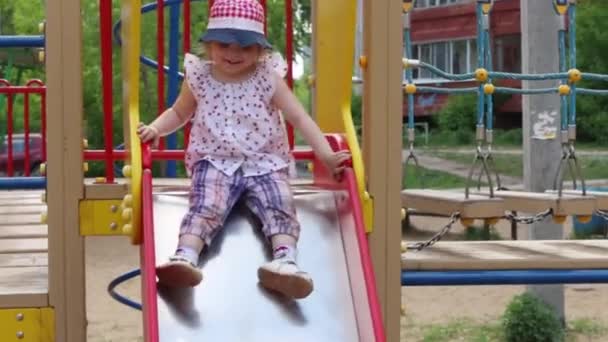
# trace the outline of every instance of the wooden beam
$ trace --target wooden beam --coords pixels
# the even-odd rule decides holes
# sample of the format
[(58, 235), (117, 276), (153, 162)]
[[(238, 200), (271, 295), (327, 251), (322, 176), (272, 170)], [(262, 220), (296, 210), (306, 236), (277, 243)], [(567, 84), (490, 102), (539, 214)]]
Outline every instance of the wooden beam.
[(49, 240), (49, 302), (55, 310), (55, 341), (81, 342), (86, 340), (85, 280), (84, 265), (84, 244), (78, 228), (78, 202), (83, 197), (82, 124), (82, 82), (81, 29), (82, 21), (80, 0), (59, 0), (47, 7), (46, 41), (47, 105), (48, 122), (47, 129), (47, 151), (48, 159), (47, 176)]
[(388, 0), (366, 0), (364, 4), (364, 54), (367, 58), (368, 64), (363, 73), (363, 105), (363, 140), (365, 168), (368, 176), (367, 185), (374, 202), (374, 214), (373, 231), (370, 235), (370, 247), (376, 275), (378, 294), (382, 305), (387, 341), (398, 341), (400, 337), (401, 288), (399, 259), (401, 238), (400, 221), (401, 160), (402, 126), (402, 96), (401, 87), (402, 63), (402, 31), (401, 2)]
[[(535, 214), (552, 208), (554, 216), (560, 216), (579, 215), (588, 216), (592, 215), (595, 210), (595, 198), (590, 196), (579, 196), (571, 194), (563, 194), (560, 198), (557, 193), (542, 193), (519, 191), (511, 191), (501, 190), (495, 192), (495, 196), (504, 200), (504, 205), (505, 209), (515, 211)], [(488, 192), (483, 191), (477, 193), (488, 196)]]
[(504, 201), (499, 198), (494, 198), (484, 195), (471, 194), (466, 199), (464, 192), (434, 190), (408, 189), (401, 192), (402, 206), (408, 209), (414, 209), (421, 212), (446, 216), (450, 216), (459, 211), (461, 218), (496, 218), (503, 217), (505, 212)]
[(560, 240), (527, 240), (525, 241), (496, 241), (438, 242), (430, 248), (417, 252), (408, 252), (402, 255), (402, 269), (412, 271), (480, 270), (536, 269), (606, 269), (608, 264), (608, 241), (604, 240), (574, 240), (570, 241)]

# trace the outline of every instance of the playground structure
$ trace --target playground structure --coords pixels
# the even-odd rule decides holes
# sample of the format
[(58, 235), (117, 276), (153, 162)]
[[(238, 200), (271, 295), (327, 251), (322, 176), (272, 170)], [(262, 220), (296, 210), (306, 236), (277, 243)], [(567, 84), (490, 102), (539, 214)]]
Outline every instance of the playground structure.
[[(46, 113), (52, 118), (45, 126), (47, 159), (44, 177), (16, 177), (11, 173), (0, 181), (5, 208), (2, 214), (16, 221), (3, 226), (2, 275), (0, 282), (0, 320), (4, 328), (0, 334), (1, 340), (85, 341), (87, 321), (85, 303), (84, 238), (94, 235), (125, 235), (141, 250), (142, 303), (138, 304), (112, 292), (116, 299), (142, 310), (145, 341), (172, 340), (193, 331), (174, 322), (176, 315), (161, 292), (157, 297), (154, 261), (167, 256), (167, 242), (176, 234), (169, 232), (155, 236), (154, 225), (184, 209), (185, 180), (151, 179), (151, 160), (180, 160), (184, 150), (169, 148), (150, 151), (149, 146), (141, 146), (133, 130), (139, 119), (139, 64), (151, 61), (140, 55), (140, 22), (142, 5), (140, 1), (123, 1), (120, 25), (114, 25), (121, 42), (125, 141), (124, 150), (114, 149), (112, 138), (111, 44), (112, 38), (111, 1), (100, 1), (100, 16), (105, 145), (103, 150), (90, 150), (82, 130), (82, 78), (76, 71), (82, 67), (81, 6), (80, 1), (62, 0), (47, 8), (45, 29), (46, 85), (37, 90), (44, 96)], [(325, 174), (311, 150), (296, 148), (293, 154), (296, 159), (312, 160), (314, 167), (314, 181), (294, 181), (294, 193), (303, 225), (310, 227), (310, 235), (303, 234), (302, 243), (318, 253), (321, 245), (326, 252), (335, 251), (337, 264), (309, 266), (320, 270), (317, 294), (300, 305), (308, 324), (281, 315), (276, 319), (285, 319), (286, 333), (304, 340), (385, 340), (383, 317), (392, 317), (394, 327), (398, 328), (399, 304), (389, 300), (389, 288), (395, 297), (399, 290), (399, 232), (386, 230), (386, 215), (370, 212), (387, 209), (382, 203), (393, 203), (393, 227), (398, 223), (398, 187), (387, 186), (385, 170), (396, 170), (385, 165), (364, 176), (363, 157), (377, 164), (399, 161), (389, 157), (381, 137), (372, 144), (378, 151), (366, 150), (364, 155), (359, 151), (350, 116), (350, 85), (353, 61), (349, 54), (354, 48), (355, 3), (343, 2), (315, 2), (314, 26), (319, 34), (315, 34), (315, 116), (334, 148), (351, 148), (355, 173), (348, 169), (344, 182), (338, 184)], [(259, 289), (251, 288), (249, 314), (235, 319), (244, 324), (253, 317), (266, 317), (278, 303)], [(230, 246), (232, 233), (247, 229), (237, 237), (256, 243), (249, 227), (254, 224), (238, 209), (228, 223), (224, 246)], [(85, 179), (84, 175), (92, 159), (106, 162), (105, 178)], [(170, 57), (169, 69), (157, 62), (158, 77), (163, 78), (167, 69), (171, 83), (179, 81), (177, 58)], [(156, 1), (158, 13), (170, 6), (171, 18), (180, 18), (179, 1)], [(387, 59), (383, 49), (369, 55), (377, 61), (368, 64), (368, 70), (383, 69)], [(212, 259), (207, 261), (207, 269), (224, 289), (231, 274), (215, 273)], [(368, 20), (368, 25), (386, 31), (388, 11)], [(235, 332), (260, 339), (273, 330), (261, 324), (261, 330)], [(190, 0), (183, 2), (184, 32), (188, 36)], [(33, 90), (5, 85), (1, 93), (28, 94)], [(124, 179), (114, 177), (114, 162), (125, 160)], [(217, 299), (214, 282), (209, 282), (201, 296)], [(47, 207), (41, 225), (36, 218), (45, 205), (37, 202), (41, 192), (32, 189), (41, 189)], [(399, 82), (395, 82), (391, 106), (398, 109), (400, 96)], [(387, 131), (388, 120), (374, 121), (374, 134)], [(335, 309), (343, 311), (343, 318), (329, 325), (326, 320)], [(215, 329), (201, 328), (192, 333), (198, 338), (217, 333)], [(386, 93), (368, 106), (387, 108)], [(374, 247), (368, 248), (365, 227), (369, 232), (375, 225), (379, 227), (370, 242)], [(267, 255), (263, 252), (246, 256), (253, 262), (262, 262)], [(379, 188), (374, 197), (381, 205), (372, 208), (368, 190)], [(111, 287), (139, 273), (138, 271), (118, 277)], [(158, 36), (163, 37), (163, 15), (158, 15)], [(163, 60), (164, 41), (159, 40), (159, 60)], [(301, 256), (303, 264), (318, 259), (311, 253), (310, 258)], [(227, 263), (235, 259), (227, 253), (221, 260)], [(324, 301), (325, 296), (336, 297), (336, 304)], [(381, 222), (366, 225), (374, 217), (382, 217)], [(393, 271), (389, 273), (385, 260), (391, 259)], [(159, 96), (163, 97), (163, 81), (159, 81)], [(219, 306), (207, 306), (198, 309), (205, 312)], [(373, 81), (382, 85), (387, 78), (381, 77)], [(392, 202), (388, 197), (388, 189), (394, 189)], [(393, 24), (399, 25), (399, 15), (394, 15)], [(393, 138), (396, 142), (400, 136), (395, 128)], [(387, 305), (380, 307), (376, 294)], [(241, 282), (255, 285), (255, 278)], [(169, 45), (174, 48), (177, 44), (173, 36)], [(392, 307), (392, 315), (380, 311)], [(288, 18), (287, 32), (293, 31)], [(285, 12), (292, 11), (288, 0)], [(373, 181), (372, 187), (366, 187), (365, 182)], [(394, 5), (393, 14), (400, 8)], [(386, 282), (384, 275), (393, 279)]]
[[(310, 321), (302, 326), (279, 315), (273, 318), (286, 320), (271, 327), (297, 337), (320, 340), (398, 341), (401, 286), (444, 285), (583, 283), (607, 281), (608, 245), (602, 241), (437, 242), (450, 225), (428, 242), (400, 246), (400, 207), (451, 216), (451, 221), (477, 219), (496, 220), (504, 217), (525, 222), (569, 215), (588, 216), (608, 209), (605, 196), (583, 190), (561, 190), (544, 194), (516, 193), (493, 187), (491, 169), (492, 94), (496, 92), (560, 93), (562, 102), (570, 98), (570, 116), (561, 115), (565, 162), (574, 161), (576, 113), (572, 114), (576, 94), (603, 92), (576, 88), (579, 79), (607, 79), (604, 75), (577, 72), (572, 58), (569, 73), (563, 63), (558, 73), (547, 75), (524, 75), (493, 72), (486, 45), (479, 44), (479, 69), (473, 74), (449, 75), (427, 64), (402, 57), (402, 31), (405, 27), (405, 43), (408, 50), (408, 17), (414, 1), (364, 1), (364, 54), (358, 62), (363, 71), (364, 107), (363, 148), (360, 152), (350, 114), (356, 4), (348, 0), (314, 2), (313, 20), (314, 36), (313, 114), (334, 148), (349, 148), (354, 158), (343, 183), (331, 182), (310, 150), (294, 148), (295, 159), (314, 161), (313, 182), (294, 181), (298, 212), (304, 228), (301, 259), (319, 271), (318, 297), (302, 302), (302, 312)], [(82, 79), (77, 71), (81, 66), (81, 3), (74, 0), (61, 0), (48, 7), (45, 31), (46, 87), (0, 87), (0, 94), (41, 93), (47, 114), (54, 119), (46, 123), (46, 177), (1, 177), (0, 192), (0, 213), (7, 224), (0, 225), (0, 308), (1, 340), (62, 341), (86, 341), (86, 322), (84, 262), (84, 238), (94, 235), (125, 235), (141, 250), (142, 304), (136, 303), (112, 292), (113, 297), (142, 311), (145, 341), (173, 340), (177, 338), (237, 338), (246, 332), (250, 338), (264, 338), (271, 328), (256, 320), (273, 315), (273, 299), (262, 295), (252, 279), (224, 271), (218, 263), (230, 264), (242, 259), (230, 246), (258, 241), (249, 228), (254, 224), (240, 208), (228, 220), (222, 246), (202, 261), (210, 275), (196, 291), (195, 307), (211, 319), (203, 328), (185, 328), (164, 292), (157, 293), (154, 266), (172, 250), (174, 231), (154, 231), (154, 226), (170, 226), (185, 208), (185, 181), (151, 178), (152, 160), (180, 160), (184, 151), (171, 147), (152, 151), (140, 143), (133, 131), (139, 119), (139, 71), (142, 63), (158, 69), (160, 99), (164, 97), (164, 79), (166, 71), (176, 87), (179, 79), (176, 52), (167, 67), (140, 55), (140, 25), (143, 6), (140, 1), (123, 1), (121, 24), (114, 29), (121, 34), (125, 150), (115, 150), (112, 140), (111, 57), (112, 38), (111, 1), (100, 1), (105, 131), (105, 150), (89, 150), (82, 131)], [(436, 92), (445, 90), (412, 85), (410, 67), (423, 67), (448, 79), (477, 79), (480, 87), (453, 91), (479, 93), (477, 161), (491, 187), (463, 193), (432, 191), (428, 189), (401, 189), (401, 112), (403, 92), (411, 100), (415, 92)], [(491, 79), (509, 77), (533, 80), (547, 78), (563, 80), (561, 87), (535, 91), (492, 87)], [(218, 307), (216, 289), (229, 286), (236, 276), (239, 289), (252, 294), (238, 302), (222, 303), (235, 312), (240, 303), (242, 312), (223, 320), (213, 309)], [(478, 1), (479, 42), (487, 42), (491, 1)], [(84, 179), (87, 160), (103, 160), (106, 164), (105, 179)], [(574, 30), (575, 1), (555, 1), (558, 16), (569, 10), (570, 30)], [(337, 249), (335, 266), (315, 263), (316, 258), (304, 252), (311, 249), (323, 255)], [(47, 226), (37, 224), (36, 213), (44, 210), (38, 199), (40, 193), (23, 189), (43, 189), (48, 213), (43, 219)], [(410, 109), (408, 116), (409, 160), (415, 161), (413, 141), (414, 112)], [(179, 18), (180, 1), (157, 1), (157, 13), (169, 5), (173, 18)], [(266, 257), (260, 248), (247, 255), (252, 269)], [(189, 36), (189, 0), (183, 0), (184, 36)], [(124, 179), (114, 178), (114, 161), (125, 160)], [(505, 215), (510, 210), (540, 213), (530, 218)], [(158, 15), (158, 36), (163, 38), (164, 16)], [(110, 287), (139, 274), (134, 272), (119, 277)], [(164, 41), (159, 38), (158, 60), (164, 60)], [(224, 329), (227, 325), (259, 328), (255, 330)], [(402, 72), (405, 65), (408, 82), (402, 86)], [(565, 28), (559, 32), (559, 40), (566, 39)], [(290, 2), (286, 0), (286, 13), (291, 13)], [(335, 309), (345, 316), (336, 319)], [(324, 299), (336, 295), (333, 303)], [(174, 35), (171, 46), (177, 48)]]

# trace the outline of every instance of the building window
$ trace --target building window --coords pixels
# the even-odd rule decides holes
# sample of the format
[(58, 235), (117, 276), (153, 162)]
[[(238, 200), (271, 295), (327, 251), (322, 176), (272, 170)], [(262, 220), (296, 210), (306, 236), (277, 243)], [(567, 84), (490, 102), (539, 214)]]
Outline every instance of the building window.
[(415, 0), (414, 8), (424, 8), (442, 6), (463, 2), (465, 0)]
[[(446, 72), (450, 73), (459, 74), (471, 72), (477, 67), (477, 51), (476, 42), (473, 38), (466, 40), (460, 40), (444, 42), (440, 42), (412, 45), (412, 59), (417, 59), (430, 64)], [(428, 80), (435, 80), (440, 78), (434, 75), (427, 70), (421, 69), (413, 71), (413, 78), (419, 81)]]

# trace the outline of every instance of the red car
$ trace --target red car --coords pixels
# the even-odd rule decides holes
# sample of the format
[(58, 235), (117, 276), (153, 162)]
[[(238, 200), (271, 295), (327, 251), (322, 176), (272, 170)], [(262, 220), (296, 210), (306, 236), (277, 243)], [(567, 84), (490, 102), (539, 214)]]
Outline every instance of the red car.
[[(29, 163), (30, 175), (35, 176), (40, 176), (40, 166), (43, 161), (42, 140), (41, 134), (37, 133), (29, 133)], [(22, 133), (12, 135), (12, 144), (13, 176), (25, 176), (25, 135)], [(4, 177), (8, 176), (8, 136), (4, 136), (0, 148), (0, 176)]]

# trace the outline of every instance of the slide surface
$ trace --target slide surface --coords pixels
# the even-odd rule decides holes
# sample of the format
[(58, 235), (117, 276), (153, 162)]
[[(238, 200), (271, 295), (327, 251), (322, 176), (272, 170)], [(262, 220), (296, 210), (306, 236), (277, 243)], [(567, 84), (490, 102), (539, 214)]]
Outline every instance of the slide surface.
[[(333, 191), (304, 186), (294, 187), (298, 217), (302, 226), (298, 259), (300, 267), (310, 273), (314, 280), (315, 290), (308, 298), (296, 301), (288, 300), (264, 289), (258, 284), (257, 267), (270, 260), (269, 247), (265, 242), (257, 219), (242, 205), (238, 205), (228, 219), (222, 233), (218, 235), (212, 246), (203, 253), (201, 262), (204, 278), (201, 284), (193, 289), (176, 289), (158, 288), (159, 341), (284, 341), (297, 342), (375, 341), (378, 335), (378, 323), (373, 323), (374, 302), (368, 299), (369, 284), (365, 280), (363, 262), (357, 241), (356, 218), (351, 210), (353, 203), (346, 190)], [(154, 229), (157, 264), (163, 262), (175, 249), (180, 221), (188, 208), (187, 192), (154, 193)]]

